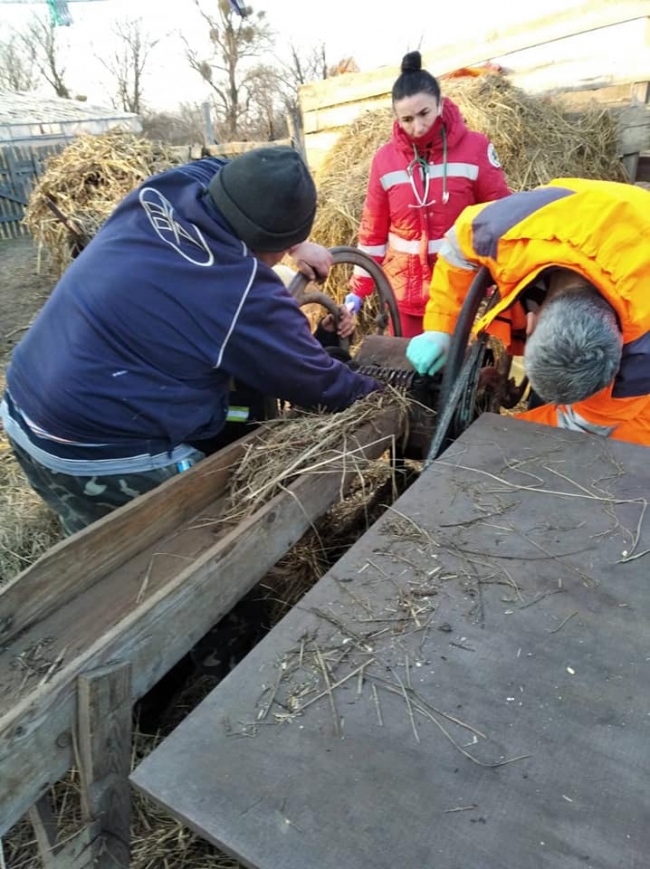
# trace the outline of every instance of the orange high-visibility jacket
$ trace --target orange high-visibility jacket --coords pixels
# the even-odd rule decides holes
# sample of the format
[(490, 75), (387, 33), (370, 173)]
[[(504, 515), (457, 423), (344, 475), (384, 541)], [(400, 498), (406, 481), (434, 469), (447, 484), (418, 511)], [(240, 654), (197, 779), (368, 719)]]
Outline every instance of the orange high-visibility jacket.
[(629, 184), (579, 179), (556, 179), (546, 185), (498, 201), (466, 208), (446, 237), (431, 284), (430, 296), (424, 319), (424, 329), (452, 333), (463, 301), (479, 266), (488, 267), (502, 299), (475, 327), (476, 332), (485, 329), (501, 338), (513, 353), (520, 353), (525, 316), (517, 297), (543, 270), (553, 266), (571, 269), (593, 283), (616, 311), (624, 340), (621, 368), (610, 386), (584, 401), (568, 406), (547, 405), (520, 415), (524, 418), (554, 426), (594, 432), (650, 446), (650, 192)]

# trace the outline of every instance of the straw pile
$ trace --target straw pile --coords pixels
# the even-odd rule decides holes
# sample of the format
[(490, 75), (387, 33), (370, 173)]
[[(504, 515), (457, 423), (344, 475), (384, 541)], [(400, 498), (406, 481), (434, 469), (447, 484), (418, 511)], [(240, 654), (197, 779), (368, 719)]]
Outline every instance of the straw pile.
[[(594, 108), (579, 112), (567, 112), (559, 98), (533, 96), (514, 86), (502, 75), (491, 75), (472, 78), (451, 79), (442, 83), (443, 93), (458, 104), (469, 128), (484, 133), (494, 144), (511, 188), (515, 191), (529, 189), (557, 177), (580, 177), (624, 181), (626, 177), (617, 153), (617, 133), (614, 119), (606, 109)], [(355, 244), (361, 215), (372, 157), (377, 149), (390, 139), (393, 119), (392, 109), (384, 109), (365, 113), (343, 132), (329, 153), (316, 178), (319, 194), (319, 207), (312, 236), (313, 240), (327, 246)]]
[[(57, 274), (61, 275), (79, 248), (91, 239), (122, 198), (150, 176), (182, 162), (173, 149), (118, 129), (99, 135), (83, 135), (58, 154), (47, 159), (46, 169), (32, 193), (25, 217), (25, 222), (33, 237), (45, 246)], [(67, 219), (68, 227), (55, 215), (48, 204), (48, 198)]]
[(229, 498), (230, 507), (223, 519), (240, 521), (256, 511), (287, 486), (299, 475), (327, 474), (340, 469), (360, 475), (374, 463), (365, 458), (354, 435), (363, 426), (371, 425), (388, 410), (395, 407), (400, 417), (399, 431), (404, 429), (408, 412), (408, 399), (396, 389), (387, 385), (383, 391), (370, 394), (339, 413), (333, 414), (292, 410), (288, 415), (263, 423), (232, 476)]
[[(61, 538), (61, 532), (58, 520), (29, 486), (9, 447), (4, 430), (0, 427), (0, 587), (36, 560)], [(0, 395), (4, 390), (4, 376), (0, 372)]]

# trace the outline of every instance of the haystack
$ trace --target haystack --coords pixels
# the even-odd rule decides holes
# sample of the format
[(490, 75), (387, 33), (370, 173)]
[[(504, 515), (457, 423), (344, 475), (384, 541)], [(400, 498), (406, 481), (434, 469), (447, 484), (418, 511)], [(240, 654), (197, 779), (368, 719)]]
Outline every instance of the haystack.
[[(516, 191), (529, 189), (557, 177), (579, 177), (623, 181), (627, 180), (617, 152), (617, 133), (615, 121), (607, 109), (592, 108), (579, 112), (568, 112), (559, 97), (546, 97), (531, 95), (514, 86), (506, 77), (497, 74), (468, 78), (455, 78), (442, 82), (443, 93), (458, 104), (468, 126), (488, 136), (495, 147), (511, 188)], [(319, 206), (312, 239), (326, 246), (355, 244), (373, 154), (391, 135), (393, 116), (391, 109), (365, 112), (342, 133), (317, 174)]]
[[(32, 193), (25, 217), (25, 223), (34, 238), (45, 246), (57, 275), (61, 275), (77, 251), (90, 240), (120, 201), (147, 178), (181, 162), (180, 158), (168, 147), (120, 130), (112, 130), (101, 135), (83, 135), (58, 154), (47, 160), (46, 169)], [(59, 211), (59, 217), (52, 209), (52, 205)]]

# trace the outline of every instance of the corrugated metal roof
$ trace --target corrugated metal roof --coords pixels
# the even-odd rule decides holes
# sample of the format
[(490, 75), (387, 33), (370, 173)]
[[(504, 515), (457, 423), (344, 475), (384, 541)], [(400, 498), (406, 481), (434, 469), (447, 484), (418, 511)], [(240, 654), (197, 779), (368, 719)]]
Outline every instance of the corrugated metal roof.
[(45, 97), (32, 94), (16, 93), (0, 90), (0, 125), (9, 126), (15, 125), (48, 124), (102, 120), (134, 120), (138, 118), (136, 114), (115, 110), (109, 107), (102, 107), (71, 99), (65, 99), (54, 97)]

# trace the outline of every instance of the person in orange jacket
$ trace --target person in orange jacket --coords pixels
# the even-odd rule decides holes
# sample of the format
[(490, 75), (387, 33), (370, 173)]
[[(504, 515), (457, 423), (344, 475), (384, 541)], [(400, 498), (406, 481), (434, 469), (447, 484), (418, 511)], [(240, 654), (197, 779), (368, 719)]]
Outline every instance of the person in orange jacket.
[(487, 266), (501, 299), (475, 326), (475, 333), (484, 329), (502, 339), (513, 356), (524, 352), (524, 364), (532, 389), (545, 403), (519, 415), (523, 418), (550, 425), (602, 435), (650, 446), (650, 194), (630, 184), (560, 177), (531, 191), (512, 194), (507, 200), (466, 208), (446, 237), (433, 278), (424, 321), (425, 332), (408, 343), (407, 356), (419, 373), (433, 374), (444, 365), (459, 311), (478, 267)]
[[(506, 197), (510, 192), (494, 147), (484, 135), (468, 129), (456, 104), (442, 95), (437, 79), (421, 67), (420, 52), (411, 52), (402, 59), (401, 72), (392, 89), (393, 108), (396, 116), (391, 140), (380, 148), (373, 157), (365, 203), (358, 235), (358, 247), (383, 267), (395, 293), (404, 337), (420, 335), (432, 272), (444, 235), (466, 206)], [(356, 267), (345, 303), (355, 315), (361, 309), (362, 299), (374, 291), (373, 281), (362, 268)]]

